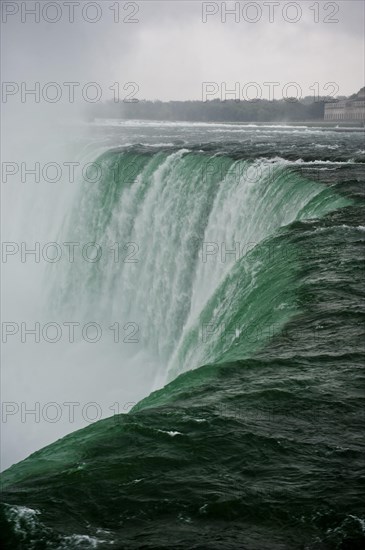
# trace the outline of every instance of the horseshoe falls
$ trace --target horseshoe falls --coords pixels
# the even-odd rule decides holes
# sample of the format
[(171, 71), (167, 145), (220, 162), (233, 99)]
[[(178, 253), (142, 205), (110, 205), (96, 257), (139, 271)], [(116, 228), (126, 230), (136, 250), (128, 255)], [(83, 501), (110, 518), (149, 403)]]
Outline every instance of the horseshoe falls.
[[(362, 497), (365, 472), (361, 440), (364, 373), (364, 152), (362, 132), (324, 128), (219, 124), (116, 122), (103, 120), (92, 124), (69, 145), (76, 165), (74, 183), (66, 183), (31, 205), (32, 192), (25, 189), (15, 209), (19, 217), (17, 240), (26, 234), (42, 242), (57, 243), (61, 258), (35, 266), (32, 281), (33, 304), (26, 319), (62, 326), (60, 341), (25, 345), (19, 358), (10, 342), (7, 351), (19, 373), (26, 402), (45, 402), (26, 365), (34, 364), (63, 422), (34, 422), (39, 447), (27, 449), (30, 456), (18, 456), (2, 474), (1, 535), (5, 548), (64, 549), (84, 548), (157, 549), (358, 549), (364, 544), (365, 513)], [(29, 424), (16, 423), (15, 414), (7, 426), (26, 441)], [(65, 414), (65, 403), (77, 403), (85, 411), (72, 422)], [(20, 269), (12, 258), (6, 276), (16, 284)]]

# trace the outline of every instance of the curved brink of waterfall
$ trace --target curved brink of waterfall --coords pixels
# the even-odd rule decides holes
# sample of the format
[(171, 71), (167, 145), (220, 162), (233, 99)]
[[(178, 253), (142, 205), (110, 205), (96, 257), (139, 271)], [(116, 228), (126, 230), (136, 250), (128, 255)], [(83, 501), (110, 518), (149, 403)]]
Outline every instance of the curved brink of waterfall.
[(220, 363), (249, 356), (286, 323), (298, 310), (295, 299), (295, 274), (298, 250), (280, 237), (280, 230), (295, 221), (319, 217), (350, 202), (319, 183), (303, 177), (296, 169), (296, 165), (282, 159), (234, 160), (228, 156), (186, 150), (150, 152), (135, 147), (125, 150), (108, 150), (97, 159), (94, 166), (95, 183), (83, 182), (74, 209), (67, 220), (69, 241), (82, 243), (97, 242), (104, 255), (98, 263), (81, 261), (66, 265), (60, 281), (59, 270), (51, 294), (56, 308), (81, 313), (88, 320), (96, 312), (111, 323), (116, 319), (139, 326), (139, 344), (161, 364), (157, 384), (172, 380), (181, 373), (209, 363)]
[[(95, 169), (100, 175), (95, 183), (85, 180), (65, 221), (68, 242), (97, 242), (104, 253), (100, 262), (67, 262), (48, 273), (47, 280), (55, 311), (76, 312), (78, 318), (137, 323), (139, 329), (139, 345), (159, 366), (154, 390), (128, 413), (112, 416), (70, 434), (8, 469), (2, 476), (5, 502), (0, 507), (0, 526), (8, 548), (78, 549), (201, 548), (329, 548), (363, 548), (363, 503), (359, 472), (364, 470), (360, 443), (362, 394), (359, 390), (363, 363), (362, 313), (360, 301), (364, 294), (361, 252), (365, 236), (361, 213), (360, 166), (351, 166), (347, 182), (343, 170), (332, 169), (329, 186), (312, 179), (310, 170), (299, 170), (302, 165), (279, 158), (248, 160), (197, 150), (152, 151), (142, 147), (105, 151), (98, 157)], [(116, 242), (120, 256), (115, 260)]]

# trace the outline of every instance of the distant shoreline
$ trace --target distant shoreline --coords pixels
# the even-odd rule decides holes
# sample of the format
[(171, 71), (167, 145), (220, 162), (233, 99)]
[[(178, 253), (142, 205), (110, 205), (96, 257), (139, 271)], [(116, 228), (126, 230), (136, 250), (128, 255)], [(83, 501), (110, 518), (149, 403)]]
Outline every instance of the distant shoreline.
[(327, 121), (323, 120), (301, 121), (270, 121), (266, 122), (248, 121), (243, 122), (235, 121), (212, 121), (182, 120), (143, 119), (137, 119), (110, 117), (96, 117), (95, 119), (88, 122), (92, 123), (105, 122), (110, 121), (122, 123), (130, 122), (131, 123), (135, 122), (148, 123), (162, 123), (171, 124), (175, 123), (180, 124), (211, 125), (228, 125), (254, 127), (276, 127), (280, 126), (285, 127), (309, 127), (326, 129), (330, 128), (337, 131), (348, 131), (348, 130), (361, 132), (365, 130), (365, 126), (362, 122), (352, 121)]

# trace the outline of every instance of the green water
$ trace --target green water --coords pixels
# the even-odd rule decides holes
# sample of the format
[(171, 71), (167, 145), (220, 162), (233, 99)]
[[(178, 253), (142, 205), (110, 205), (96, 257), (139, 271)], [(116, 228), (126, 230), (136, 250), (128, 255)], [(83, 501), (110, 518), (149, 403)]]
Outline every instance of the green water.
[[(122, 265), (111, 265), (103, 273), (95, 266), (78, 265), (74, 270), (64, 269), (60, 308), (70, 303), (78, 310), (117, 311), (145, 323), (143, 346), (160, 361), (166, 384), (137, 404), (130, 413), (107, 418), (63, 438), (4, 472), (0, 524), (5, 548), (236, 549), (362, 549), (364, 542), (364, 448), (362, 435), (364, 383), (364, 281), (363, 248), (364, 240), (363, 163), (347, 163), (359, 148), (358, 136), (349, 136), (341, 152), (322, 153), (297, 138), (309, 161), (331, 161), (327, 164), (295, 164), (286, 149), (294, 139), (283, 134), (279, 141), (281, 159), (272, 158), (261, 145), (255, 155), (242, 145), (241, 159), (238, 144), (202, 144), (169, 150), (142, 147), (111, 149), (97, 160), (108, 167), (100, 185), (82, 189), (66, 222), (70, 237), (101, 242), (109, 238), (138, 243), (142, 261), (132, 273)], [(231, 251), (237, 242), (246, 247), (243, 253), (222, 262), (221, 242)], [(203, 260), (204, 243), (218, 243), (218, 251)], [(314, 138), (331, 144), (335, 136)]]

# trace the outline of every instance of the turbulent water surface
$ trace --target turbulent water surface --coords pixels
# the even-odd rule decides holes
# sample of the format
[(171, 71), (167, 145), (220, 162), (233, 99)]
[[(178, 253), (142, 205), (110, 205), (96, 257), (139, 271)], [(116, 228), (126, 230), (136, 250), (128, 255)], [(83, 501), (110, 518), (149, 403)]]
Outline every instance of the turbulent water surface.
[(360, 132), (323, 129), (226, 125), (100, 122), (91, 128), (91, 138), (79, 154), (79, 158), (95, 160), (101, 175), (95, 183), (81, 182), (59, 229), (65, 240), (102, 244), (125, 243), (124, 254), (130, 260), (102, 264), (77, 261), (47, 274), (53, 311), (77, 312), (88, 320), (98, 311), (99, 319), (132, 321), (130, 337), (135, 329), (146, 360), (145, 370), (153, 369), (153, 391), (127, 414), (114, 415), (67, 436), (8, 469), (2, 476), (1, 530), (5, 548), (62, 549), (84, 548), (157, 549), (361, 549), (365, 541), (363, 416), (364, 288), (363, 248), (365, 237), (364, 206), (364, 136)]

